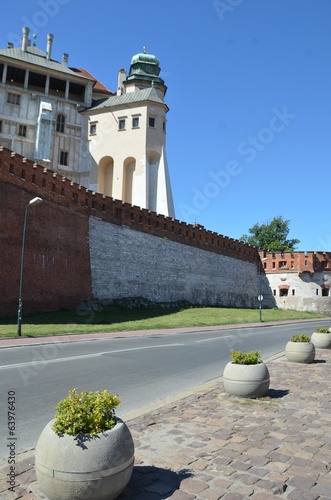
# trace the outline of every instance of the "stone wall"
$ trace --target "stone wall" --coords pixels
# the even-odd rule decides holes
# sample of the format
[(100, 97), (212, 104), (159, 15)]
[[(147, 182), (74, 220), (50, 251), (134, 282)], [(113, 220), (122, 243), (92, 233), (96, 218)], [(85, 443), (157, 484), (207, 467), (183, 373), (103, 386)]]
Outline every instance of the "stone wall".
[[(158, 302), (174, 302), (185, 300), (193, 304), (239, 307), (257, 307), (257, 297), (259, 293), (259, 282), (256, 264), (239, 260), (226, 256), (222, 256), (215, 253), (135, 231), (129, 228), (106, 223), (91, 216), (89, 234), (91, 262), (92, 292), (96, 299), (114, 299), (125, 297), (139, 296)], [(263, 279), (263, 291), (266, 301), (263, 307), (273, 305), (270, 290)]]

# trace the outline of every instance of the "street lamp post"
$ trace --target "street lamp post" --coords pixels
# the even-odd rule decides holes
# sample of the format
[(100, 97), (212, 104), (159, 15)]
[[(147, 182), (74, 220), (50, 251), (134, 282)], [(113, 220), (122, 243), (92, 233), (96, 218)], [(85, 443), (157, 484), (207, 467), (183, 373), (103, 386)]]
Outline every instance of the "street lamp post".
[(259, 294), (258, 298), (259, 304), (259, 317), (261, 323), (262, 321), (262, 303), (263, 299), (262, 290), (262, 281), (261, 266), (261, 262), (268, 260), (267, 256), (266, 258), (260, 259), (258, 265), (259, 283)]
[(22, 244), (21, 265), (20, 276), (19, 299), (18, 308), (17, 331), (17, 335), (21, 337), (22, 310), (22, 293), (23, 279), (24, 261), (25, 239), (26, 235), (27, 215), (29, 206), (43, 202), (42, 198), (36, 197), (29, 202), (25, 209), (24, 223), (23, 232)]

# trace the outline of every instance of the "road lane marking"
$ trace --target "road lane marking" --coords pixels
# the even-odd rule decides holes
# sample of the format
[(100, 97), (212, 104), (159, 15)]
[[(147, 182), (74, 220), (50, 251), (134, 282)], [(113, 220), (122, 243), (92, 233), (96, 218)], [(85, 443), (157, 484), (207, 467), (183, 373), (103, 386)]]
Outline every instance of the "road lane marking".
[(204, 339), (196, 341), (193, 342), (195, 343), (199, 343), (211, 341), (216, 340), (222, 340), (228, 338), (233, 338), (236, 336), (232, 335), (227, 335), (229, 336), (225, 336), (213, 338)]
[(47, 359), (31, 361), (22, 363), (12, 364), (0, 366), (0, 370), (12, 368), (21, 368), (27, 366), (33, 366), (42, 364), (55, 363), (65, 361), (72, 361), (76, 360), (89, 358), (96, 357), (109, 354), (114, 354), (133, 351), (162, 348), (167, 347), (173, 347), (184, 346), (184, 344), (174, 343), (176, 344), (171, 344), (155, 346), (149, 346), (133, 348), (115, 350), (111, 351), (107, 351), (98, 353), (84, 355), (72, 356), (63, 358), (53, 359)]

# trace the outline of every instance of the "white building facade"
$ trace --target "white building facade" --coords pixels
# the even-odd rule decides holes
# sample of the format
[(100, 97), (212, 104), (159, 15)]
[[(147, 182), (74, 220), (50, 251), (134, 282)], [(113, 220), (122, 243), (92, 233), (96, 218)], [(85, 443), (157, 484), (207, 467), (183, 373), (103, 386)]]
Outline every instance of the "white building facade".
[(174, 218), (174, 209), (165, 148), (167, 107), (164, 101), (166, 87), (159, 75), (160, 69), (157, 57), (144, 53), (133, 57), (128, 78), (124, 69), (119, 71), (118, 89), (116, 94), (106, 88), (85, 70), (68, 67), (68, 54), (63, 54), (61, 63), (52, 58), (53, 34), (47, 35), (47, 43), (45, 52), (36, 47), (35, 40), (31, 42), (28, 28), (23, 28), (22, 45), (16, 48), (10, 42), (7, 48), (0, 51), (0, 144), (89, 189)]
[(90, 149), (93, 160), (93, 164), (90, 179), (90, 188), (106, 195), (171, 217), (175, 217), (166, 153), (166, 115), (168, 108), (164, 101), (166, 90), (163, 80), (158, 76), (160, 71), (159, 62), (155, 56), (144, 53), (133, 56), (128, 78), (124, 69), (119, 71), (117, 95), (96, 101), (92, 107), (81, 114), (88, 116)]

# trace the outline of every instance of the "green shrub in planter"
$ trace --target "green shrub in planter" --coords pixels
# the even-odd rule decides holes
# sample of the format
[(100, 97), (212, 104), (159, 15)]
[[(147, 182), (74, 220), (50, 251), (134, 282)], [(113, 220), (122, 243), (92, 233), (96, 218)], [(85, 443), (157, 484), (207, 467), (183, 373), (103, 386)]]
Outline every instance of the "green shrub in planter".
[(223, 374), (223, 382), (225, 390), (230, 394), (241, 397), (255, 398), (264, 396), (268, 392), (270, 381), (270, 375), (267, 367), (263, 362), (261, 357), (258, 351), (252, 351), (247, 353), (232, 350), (230, 354), (232, 361), (226, 364)]
[(304, 334), (299, 334), (301, 335), (295, 335), (291, 337), (290, 341), (293, 342), (302, 342), (307, 343), (305, 342), (310, 342), (310, 337)]
[(320, 328), (317, 328), (315, 329), (316, 333), (320, 333), (325, 334), (330, 333), (328, 328), (318, 327)]
[(120, 405), (120, 401), (117, 395), (110, 394), (107, 390), (92, 392), (83, 391), (79, 394), (76, 388), (69, 392), (67, 397), (59, 402), (56, 407), (55, 420), (53, 425), (53, 429), (56, 433), (61, 434), (76, 435), (82, 433), (93, 435), (100, 433), (113, 428), (116, 424), (115, 415), (115, 407)]
[(315, 346), (311, 341), (310, 337), (304, 334), (300, 334), (292, 336), (289, 342), (287, 342), (285, 349), (285, 355), (288, 361), (302, 363), (312, 363), (315, 358)]
[(121, 419), (115, 416), (114, 408), (120, 404), (118, 396), (110, 394), (107, 390), (92, 392), (83, 391), (79, 394), (76, 389), (69, 391), (68, 396), (57, 404), (55, 418), (45, 426), (38, 440), (35, 453), (35, 470), (39, 487), (49, 500), (84, 500), (88, 499), (99, 500), (114, 500), (124, 491), (131, 477), (134, 464), (134, 443), (129, 429)]
[(240, 351), (236, 351), (232, 350), (230, 353), (231, 355), (231, 359), (233, 363), (241, 365), (252, 365), (257, 364), (262, 362), (262, 359), (260, 355), (259, 351), (252, 351), (247, 353)]

